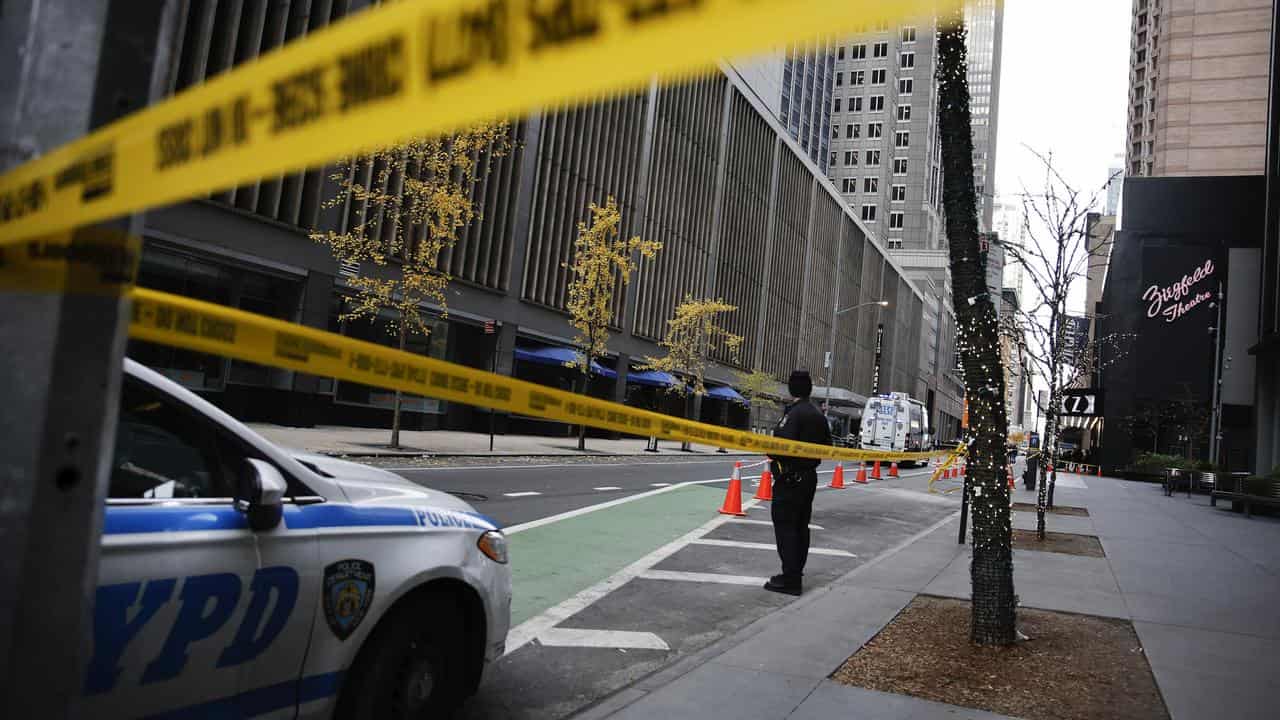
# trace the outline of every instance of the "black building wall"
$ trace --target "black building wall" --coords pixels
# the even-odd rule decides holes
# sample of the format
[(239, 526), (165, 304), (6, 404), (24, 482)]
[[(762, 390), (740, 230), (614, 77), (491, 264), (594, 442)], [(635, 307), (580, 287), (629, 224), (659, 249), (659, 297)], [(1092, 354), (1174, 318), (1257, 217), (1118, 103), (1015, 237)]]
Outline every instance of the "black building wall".
[[(1106, 393), (1105, 422), (1101, 451), (1103, 464), (1109, 468), (1124, 467), (1138, 451), (1152, 451), (1208, 458), (1208, 433), (1213, 380), (1214, 337), (1210, 329), (1217, 321), (1216, 299), (1220, 282), (1224, 291), (1233, 273), (1258, 273), (1258, 267), (1229, 267), (1228, 249), (1260, 246), (1262, 240), (1264, 185), (1262, 177), (1128, 178), (1125, 184), (1122, 222), (1111, 255), (1099, 321), (1100, 333), (1134, 333), (1125, 355), (1109, 362), (1100, 375)], [(1151, 287), (1166, 288), (1204, 268), (1211, 261), (1213, 271), (1197, 282), (1190, 283), (1187, 297), (1154, 305), (1147, 293)], [(1237, 425), (1251, 425), (1250, 413), (1223, 413), (1226, 420)], [(1251, 433), (1250, 427), (1227, 428), (1240, 446)], [(1181, 306), (1172, 319), (1166, 313), (1175, 305)], [(1183, 434), (1193, 438), (1187, 444), (1178, 440)]]

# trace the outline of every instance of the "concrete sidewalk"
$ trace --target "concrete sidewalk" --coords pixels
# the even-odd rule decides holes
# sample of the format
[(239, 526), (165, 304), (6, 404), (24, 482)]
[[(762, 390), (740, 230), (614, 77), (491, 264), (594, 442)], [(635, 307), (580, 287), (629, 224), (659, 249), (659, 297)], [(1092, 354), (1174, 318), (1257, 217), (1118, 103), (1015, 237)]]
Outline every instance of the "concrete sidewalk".
[[(1134, 624), (1173, 720), (1224, 717), (1247, 719), (1274, 718), (1278, 704), (1272, 684), (1280, 672), (1280, 615), (1274, 608), (1280, 593), (1280, 520), (1264, 517), (1249, 519), (1222, 508), (1209, 508), (1206, 497), (1164, 497), (1159, 486), (1112, 479), (1059, 474), (1056, 504), (1087, 507), (1090, 518), (1047, 516), (1049, 530), (1098, 535), (1108, 557), (1093, 558), (1029, 551), (1015, 553), (1015, 585), (1023, 606), (1129, 619)], [(853, 718), (900, 719), (1001, 717), (990, 713), (841, 685), (828, 679), (844, 660), (882, 629), (918, 594), (970, 598), (968, 545), (957, 545), (958, 519), (953, 518), (707, 649), (629, 687), (578, 717), (632, 720), (699, 716), (705, 718)], [(1015, 512), (1014, 527), (1035, 528), (1034, 512)], [(1014, 500), (1034, 503), (1034, 494), (1018, 489)]]
[[(655, 456), (644, 451), (647, 440), (630, 438), (617, 440), (587, 438), (585, 451), (578, 451), (576, 437), (561, 437), (518, 435), (495, 435), (493, 452), (489, 450), (489, 434), (441, 430), (425, 431), (401, 430), (401, 448), (394, 450), (387, 447), (391, 435), (389, 429), (336, 426), (320, 426), (309, 428), (290, 427), (264, 423), (246, 423), (252, 428), (272, 442), (282, 446), (321, 454), (355, 456), (567, 456), (600, 455), (623, 456), (634, 455)], [(687, 455), (680, 451), (678, 442), (664, 440), (659, 442), (660, 451), (656, 456)], [(694, 444), (692, 453), (716, 453), (717, 448)]]

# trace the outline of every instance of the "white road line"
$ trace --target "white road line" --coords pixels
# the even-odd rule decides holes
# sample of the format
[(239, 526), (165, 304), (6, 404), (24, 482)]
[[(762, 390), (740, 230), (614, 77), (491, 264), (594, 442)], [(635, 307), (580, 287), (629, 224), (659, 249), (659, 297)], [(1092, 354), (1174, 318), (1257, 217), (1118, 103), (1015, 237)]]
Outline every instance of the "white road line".
[(510, 497), (515, 498), (519, 497), (538, 496), (542, 494), (540, 492), (532, 491), (522, 491), (520, 492), (516, 492), (504, 493), (504, 497)]
[(769, 578), (715, 573), (704, 573), (677, 571), (649, 570), (638, 575), (643, 579), (714, 583), (758, 587), (764, 584)]
[(665, 651), (670, 649), (667, 643), (654, 633), (629, 631), (561, 628), (548, 628), (537, 636), (538, 642), (544, 646), (559, 647), (610, 648), (660, 650)]
[(671, 483), (651, 483), (650, 486), (653, 487), (658, 488), (663, 487), (667, 487), (671, 486)]
[[(728, 516), (717, 516), (690, 532), (658, 548), (609, 577), (589, 587), (510, 630), (507, 637), (505, 653), (510, 654), (551, 628), (580, 611), (678, 551), (687, 545), (689, 541), (699, 538), (724, 523)], [(744, 503), (744, 509), (754, 506), (758, 501), (750, 500)], [(650, 495), (670, 490), (672, 488), (665, 488), (646, 493)], [(611, 504), (617, 504), (632, 498), (625, 498)], [(599, 509), (609, 503), (594, 506)]]
[[(730, 540), (701, 538), (694, 540), (689, 544), (764, 550), (775, 551), (777, 547), (773, 544)], [(816, 548), (810, 547), (809, 554), (842, 557), (859, 557), (845, 550), (822, 548)]]
[[(732, 523), (771, 526), (773, 525), (772, 521), (766, 520), (760, 520), (748, 518), (743, 518), (733, 517), (728, 522)], [(810, 524), (809, 527), (812, 530), (824, 530), (825, 528), (816, 524)]]
[(599, 491), (615, 491), (623, 489), (618, 486), (603, 486), (601, 487), (596, 487), (592, 489)]

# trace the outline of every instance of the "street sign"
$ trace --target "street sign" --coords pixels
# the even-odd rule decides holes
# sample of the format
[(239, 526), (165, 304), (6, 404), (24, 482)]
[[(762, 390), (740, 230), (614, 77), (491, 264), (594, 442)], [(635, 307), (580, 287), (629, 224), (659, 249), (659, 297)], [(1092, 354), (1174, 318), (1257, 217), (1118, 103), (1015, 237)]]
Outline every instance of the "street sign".
[(824, 361), (823, 365), (824, 369), (829, 369), (831, 360), (831, 353), (832, 352), (828, 351), (824, 353)]
[(1102, 404), (1103, 391), (1099, 389), (1068, 389), (1064, 391), (1062, 416), (1079, 417), (1096, 417), (1103, 415)]
[(1040, 440), (1039, 433), (1035, 431), (1028, 432), (1028, 444), (1030, 448), (1037, 449), (1040, 447)]

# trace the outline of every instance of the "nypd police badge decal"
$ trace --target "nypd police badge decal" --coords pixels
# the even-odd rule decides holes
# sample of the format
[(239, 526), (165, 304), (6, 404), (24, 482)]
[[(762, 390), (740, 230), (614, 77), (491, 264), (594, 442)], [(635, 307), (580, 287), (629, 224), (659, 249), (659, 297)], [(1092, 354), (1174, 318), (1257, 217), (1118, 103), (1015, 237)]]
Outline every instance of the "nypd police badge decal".
[(375, 570), (373, 564), (360, 559), (347, 559), (325, 566), (323, 581), (323, 603), (326, 620), (333, 633), (341, 640), (347, 639), (361, 623), (372, 603), (375, 589)]

